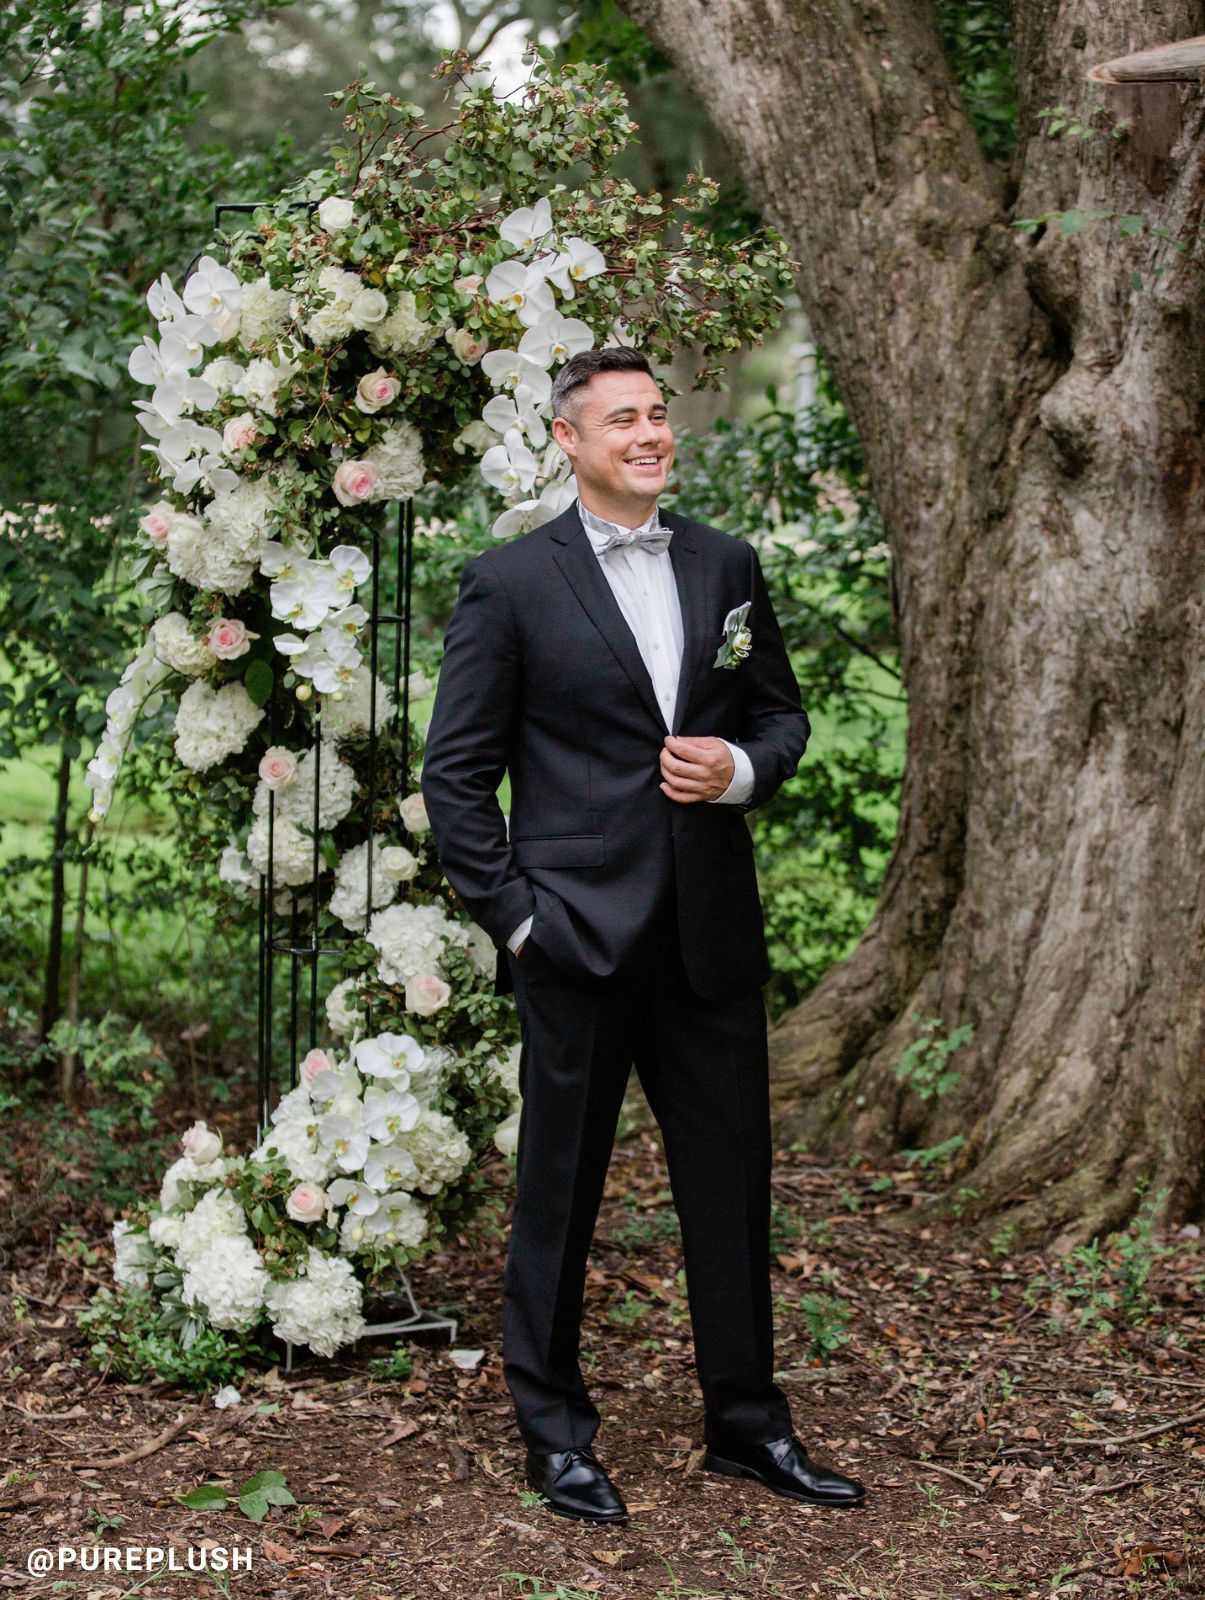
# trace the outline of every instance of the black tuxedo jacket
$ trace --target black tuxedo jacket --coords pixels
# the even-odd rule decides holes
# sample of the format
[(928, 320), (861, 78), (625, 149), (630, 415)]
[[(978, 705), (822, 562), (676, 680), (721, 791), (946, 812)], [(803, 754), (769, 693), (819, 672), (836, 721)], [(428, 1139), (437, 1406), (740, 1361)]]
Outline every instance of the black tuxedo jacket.
[[(743, 813), (766, 801), (795, 771), (811, 731), (753, 546), (676, 513), (662, 513), (682, 611), (684, 646), (673, 726), (667, 730), (637, 644), (602, 571), (575, 506), (509, 544), (487, 550), (466, 565), (449, 627), (420, 778), (436, 847), (447, 878), (467, 909), (498, 946), (497, 993), (511, 989), (504, 942), (532, 912), (531, 940), (566, 974), (588, 981), (610, 975), (628, 955), (672, 883), (676, 897), (687, 977), (702, 998), (718, 1000), (766, 982), (770, 974), (752, 844)], [(753, 794), (746, 804), (671, 801), (662, 791), (659, 758), (667, 732), (719, 736), (744, 747), (754, 772)], [(751, 653), (733, 669), (713, 667), (727, 613), (748, 600)], [(509, 830), (496, 796), (505, 771), (512, 782)]]

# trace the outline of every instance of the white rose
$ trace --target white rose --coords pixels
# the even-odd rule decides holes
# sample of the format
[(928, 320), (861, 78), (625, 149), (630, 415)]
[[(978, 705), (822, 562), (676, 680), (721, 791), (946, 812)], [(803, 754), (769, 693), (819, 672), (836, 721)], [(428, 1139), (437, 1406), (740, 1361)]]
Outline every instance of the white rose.
[(373, 372), (364, 376), (358, 384), (355, 397), (355, 405), (365, 414), (372, 415), (395, 400), (400, 392), (400, 382), (383, 368), (378, 368)]
[(326, 1210), (327, 1198), (325, 1191), (319, 1186), (312, 1184), (304, 1184), (296, 1186), (286, 1199), (286, 1212), (293, 1220), (305, 1223), (315, 1222), (321, 1220)]
[(475, 295), (480, 288), (484, 280), (480, 274), (472, 274), (460, 277), (454, 280), (453, 288), (460, 294), (469, 297)]
[(398, 809), (402, 822), (410, 831), (416, 833), (428, 830), (430, 826), (424, 798), (421, 792), (414, 792), (398, 800)]
[(256, 418), (250, 413), (243, 413), (228, 420), (223, 429), (223, 450), (225, 454), (231, 455), (250, 446), (254, 442), (257, 432)]
[(452, 994), (450, 985), (444, 980), (431, 973), (419, 973), (408, 980), (405, 990), (405, 1008), (422, 1016), (429, 1016), (446, 1005)]
[(362, 288), (352, 296), (349, 314), (354, 326), (361, 329), (372, 327), (384, 322), (389, 310), (388, 300), (382, 291), (372, 288)]
[(319, 1048), (312, 1048), (299, 1064), (299, 1083), (308, 1090), (317, 1076), (323, 1072), (335, 1070), (335, 1061), (327, 1052)]
[(496, 1126), (493, 1137), (493, 1142), (502, 1155), (515, 1155), (517, 1148), (521, 1110), (514, 1112)]
[(349, 226), (355, 216), (354, 207), (351, 201), (341, 197), (330, 196), (319, 205), (317, 215), (321, 227), (328, 232), (341, 231)]
[(221, 1134), (208, 1129), (205, 1121), (197, 1121), (182, 1135), (181, 1144), (183, 1154), (198, 1165), (206, 1165), (215, 1160), (220, 1154), (222, 1146)]
[(403, 846), (389, 846), (380, 851), (379, 862), (381, 869), (386, 876), (396, 881), (408, 881), (414, 877), (418, 868), (418, 862), (415, 856)]

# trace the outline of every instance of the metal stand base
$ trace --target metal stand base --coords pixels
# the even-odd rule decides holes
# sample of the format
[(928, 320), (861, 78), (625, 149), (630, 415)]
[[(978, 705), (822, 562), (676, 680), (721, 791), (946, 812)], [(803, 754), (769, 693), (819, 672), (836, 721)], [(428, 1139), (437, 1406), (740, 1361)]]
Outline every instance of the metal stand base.
[[(367, 1324), (359, 1336), (359, 1340), (390, 1334), (447, 1330), (450, 1346), (457, 1338), (458, 1318), (425, 1311), (416, 1302), (408, 1277), (402, 1273), (400, 1289), (379, 1295), (380, 1300), (388, 1302), (398, 1301), (409, 1308), (409, 1313), (391, 1321)], [(286, 1352), (284, 1372), (292, 1372), (294, 1344), (284, 1340)]]

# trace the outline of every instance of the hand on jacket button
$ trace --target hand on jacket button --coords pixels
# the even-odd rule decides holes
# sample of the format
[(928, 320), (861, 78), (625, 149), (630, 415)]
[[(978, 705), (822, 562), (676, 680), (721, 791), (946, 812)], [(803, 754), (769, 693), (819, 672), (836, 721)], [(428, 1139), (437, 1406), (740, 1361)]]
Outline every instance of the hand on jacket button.
[(715, 800), (727, 790), (734, 774), (735, 764), (731, 752), (723, 740), (709, 736), (702, 737), (666, 735), (660, 758), (660, 766), (664, 781), (660, 785), (661, 790), (671, 799), (684, 803)]

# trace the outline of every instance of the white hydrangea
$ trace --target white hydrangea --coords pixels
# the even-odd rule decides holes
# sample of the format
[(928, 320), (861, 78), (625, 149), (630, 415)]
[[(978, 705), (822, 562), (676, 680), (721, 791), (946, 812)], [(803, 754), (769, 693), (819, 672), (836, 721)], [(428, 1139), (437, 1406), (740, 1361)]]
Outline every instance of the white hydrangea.
[[(315, 766), (319, 772), (318, 821), (319, 828), (332, 828), (349, 814), (359, 787), (351, 766), (339, 758), (333, 740), (323, 738), (318, 754), (312, 747), (301, 756), (293, 778), (283, 787), (275, 791), (274, 815), (277, 826), (283, 819), (306, 829), (313, 828)], [(261, 779), (253, 797), (254, 816), (267, 820), (271, 790)], [(259, 869), (266, 872), (266, 865)]]
[(195, 1162), (188, 1156), (180, 1156), (167, 1170), (162, 1181), (159, 1200), (160, 1208), (168, 1210), (180, 1202), (179, 1186), (181, 1182), (199, 1180), (208, 1184), (222, 1177), (226, 1170), (226, 1159), (221, 1157), (202, 1165)]
[(290, 1173), (297, 1182), (325, 1184), (335, 1172), (335, 1156), (320, 1143), (317, 1134), (317, 1118), (310, 1122), (294, 1119), (287, 1119), (269, 1129), (253, 1154), (253, 1159), (264, 1160), (272, 1153), (284, 1159)]
[(175, 1251), (179, 1245), (183, 1226), (184, 1218), (177, 1214), (166, 1213), (153, 1218), (148, 1227), (148, 1232), (152, 1242), (161, 1249)]
[(254, 872), (248, 859), (235, 840), (231, 837), (222, 851), (218, 865), (219, 881), (229, 884), (232, 888), (253, 888), (258, 886), (260, 875)]
[(377, 1247), (386, 1246), (413, 1248), (418, 1246), (426, 1236), (428, 1225), (428, 1212), (411, 1194), (404, 1191), (389, 1191), (382, 1196), (380, 1206), (366, 1221), (370, 1242)]
[(203, 380), (212, 384), (220, 399), (232, 393), (242, 380), (246, 370), (243, 366), (229, 357), (219, 357), (205, 366), (200, 374)]
[(420, 434), (410, 423), (399, 422), (387, 430), (374, 449), (363, 458), (371, 463), (376, 473), (376, 485), (372, 499), (404, 499), (416, 494), (426, 480)]
[(409, 1075), (408, 1092), (414, 1096), (424, 1108), (429, 1108), (456, 1059), (454, 1052), (446, 1046), (437, 1045), (425, 1048), (421, 1065), (410, 1068)]
[(447, 943), (465, 945), (468, 937), (462, 926), (454, 922), (437, 906), (418, 906), (405, 901), (373, 914), (366, 938), (378, 951), (377, 972), (382, 982), (402, 988), (413, 977), (420, 973), (436, 973)]
[[(272, 843), (272, 885), (274, 889), (299, 887), (312, 884), (315, 859), (313, 839), (288, 818), (277, 817), (273, 822)], [(269, 834), (269, 820), (266, 814), (256, 818), (250, 831), (247, 843), (247, 855), (255, 871), (262, 876), (268, 876)], [(276, 911), (288, 911), (290, 903), (286, 897), (283, 903), (277, 898)], [(319, 876), (326, 869), (320, 853), (317, 858)]]
[(475, 923), (468, 923), (466, 930), (467, 936), (466, 947), (475, 966), (483, 975), (492, 977), (496, 970), (498, 952), (492, 940), (486, 931)]
[(430, 1194), (435, 1194), (458, 1177), (470, 1160), (471, 1150), (467, 1137), (447, 1115), (429, 1107), (423, 1110), (416, 1126), (397, 1135), (396, 1142), (411, 1153), (415, 1161), (416, 1173), (409, 1181), (408, 1187)]
[(358, 1338), (365, 1328), (360, 1284), (350, 1263), (342, 1257), (328, 1257), (314, 1247), (310, 1247), (303, 1275), (295, 1280), (269, 1284), (265, 1302), (273, 1321), (273, 1332), (280, 1340), (310, 1348), (317, 1354), (330, 1357), (342, 1346)]
[[(343, 687), (342, 698), (336, 700), (328, 695), (323, 697), (322, 716), (323, 737), (333, 741), (362, 735), (368, 731), (371, 705), (371, 670), (365, 663), (356, 668), (349, 682)], [(376, 729), (378, 733), (396, 710), (386, 683), (378, 675), (377, 680), (375, 711)]]
[(239, 340), (244, 349), (249, 349), (252, 345), (272, 340), (282, 332), (290, 320), (290, 293), (286, 290), (272, 290), (268, 277), (265, 275), (243, 287)]
[(426, 321), (418, 315), (416, 298), (413, 292), (405, 291), (399, 295), (395, 308), (387, 317), (367, 334), (367, 343), (377, 355), (389, 355), (409, 351), (424, 351), (431, 347), (443, 330), (444, 325)]
[[(327, 907), (350, 931), (362, 931), (365, 927), (368, 892), (368, 864), (369, 846), (366, 840), (342, 854), (335, 871), (335, 883)], [(396, 899), (401, 884), (382, 870), (381, 853), (390, 842), (385, 835), (375, 835), (372, 844), (372, 893), (374, 910), (388, 906)]]
[(182, 1217), (179, 1240), (175, 1253), (176, 1264), (183, 1270), (187, 1270), (195, 1260), (232, 1239), (246, 1237), (246, 1219), (241, 1207), (229, 1190), (219, 1187), (208, 1190), (193, 1208)]
[(199, 676), (207, 672), (214, 664), (214, 657), (204, 642), (194, 634), (187, 620), (181, 613), (173, 611), (158, 619), (153, 626), (156, 651), (160, 659), (174, 670), (191, 677)]
[(115, 1252), (114, 1277), (119, 1287), (146, 1288), (149, 1283), (148, 1268), (154, 1264), (155, 1254), (146, 1233), (126, 1220), (120, 1219), (113, 1224), (112, 1237)]
[(361, 992), (357, 977), (350, 977), (343, 980), (330, 991), (325, 1000), (325, 1007), (328, 1025), (335, 1038), (350, 1039), (362, 1030), (366, 1023), (366, 1013), (354, 1005), (354, 998)]
[(180, 1294), (186, 1304), (204, 1310), (210, 1324), (219, 1329), (237, 1331), (252, 1327), (260, 1316), (271, 1280), (252, 1241), (244, 1235), (224, 1239), (192, 1257), (183, 1279)]
[(181, 698), (175, 721), (175, 752), (181, 763), (195, 771), (203, 771), (242, 750), (254, 729), (264, 716), (264, 710), (253, 703), (240, 681), (230, 682), (215, 690), (202, 680), (196, 680), (187, 688)]
[(356, 274), (334, 266), (328, 266), (318, 274), (317, 285), (324, 302), (310, 316), (304, 325), (305, 336), (316, 346), (324, 347), (348, 336), (356, 327), (354, 307), (355, 297), (363, 287), (362, 279)]
[(258, 357), (249, 363), (232, 391), (234, 395), (246, 401), (255, 409), (269, 416), (277, 415), (280, 388), (298, 371), (298, 365), (279, 355), (276, 361)]

